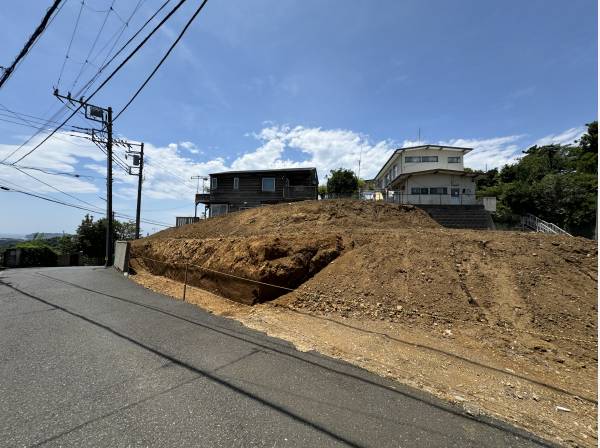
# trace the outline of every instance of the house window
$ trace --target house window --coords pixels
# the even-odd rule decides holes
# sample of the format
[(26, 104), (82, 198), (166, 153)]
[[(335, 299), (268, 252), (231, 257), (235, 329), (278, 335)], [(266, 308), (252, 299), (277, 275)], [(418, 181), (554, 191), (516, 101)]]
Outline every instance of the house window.
[(405, 159), (405, 163), (412, 163), (431, 162), (438, 162), (438, 156), (406, 156)]
[(440, 194), (447, 195), (448, 193), (447, 187), (433, 187), (429, 189), (431, 195), (432, 194)]
[(211, 177), (211, 190), (216, 190), (217, 188), (217, 178), (215, 177)]
[(411, 194), (416, 195), (421, 194), (425, 194), (423, 195), (429, 194), (429, 190), (428, 188), (416, 187), (412, 187), (411, 190)]
[(275, 192), (275, 178), (262, 178), (262, 191), (265, 192)]
[(235, 190), (239, 190), (239, 177), (234, 177), (233, 182), (233, 189)]
[(450, 156), (452, 157), (448, 157), (448, 163), (460, 163), (461, 159), (460, 156)]

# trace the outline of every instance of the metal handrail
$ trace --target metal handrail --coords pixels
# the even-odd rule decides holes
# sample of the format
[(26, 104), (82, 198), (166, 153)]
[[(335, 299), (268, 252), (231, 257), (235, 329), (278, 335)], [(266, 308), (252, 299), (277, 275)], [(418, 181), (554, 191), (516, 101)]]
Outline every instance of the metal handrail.
[(532, 214), (528, 213), (521, 217), (521, 224), (523, 228), (527, 227), (537, 232), (544, 233), (555, 234), (559, 234), (563, 235), (572, 236), (572, 235), (563, 229), (556, 225), (552, 223), (543, 220)]

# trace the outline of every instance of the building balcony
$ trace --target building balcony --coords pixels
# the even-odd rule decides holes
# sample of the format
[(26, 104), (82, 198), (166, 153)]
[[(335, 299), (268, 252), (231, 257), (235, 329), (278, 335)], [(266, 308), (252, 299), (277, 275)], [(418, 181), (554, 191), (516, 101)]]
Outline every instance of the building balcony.
[(195, 196), (195, 202), (196, 204), (201, 203), (207, 204), (210, 203), (210, 194), (208, 193), (197, 193)]

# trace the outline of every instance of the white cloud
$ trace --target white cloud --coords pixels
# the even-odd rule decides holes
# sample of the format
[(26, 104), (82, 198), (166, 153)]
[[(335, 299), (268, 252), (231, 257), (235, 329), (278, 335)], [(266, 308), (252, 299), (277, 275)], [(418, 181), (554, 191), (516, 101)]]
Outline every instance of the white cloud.
[[(59, 132), (20, 163), (19, 165), (43, 169), (49, 171), (72, 173), (77, 173), (77, 163), (82, 160), (100, 161), (105, 160), (105, 155), (98, 150), (91, 142), (78, 138), (66, 133)], [(25, 170), (26, 172), (55, 187), (68, 193), (96, 193), (99, 189), (93, 182), (86, 178), (53, 175), (34, 170)], [(26, 189), (41, 193), (57, 193), (54, 189), (32, 178), (10, 166), (0, 165), (0, 179), (7, 180)], [(18, 149), (15, 154), (8, 159), (5, 163), (11, 163), (35, 147), (45, 136), (41, 135), (22, 148), (19, 149), (19, 145), (7, 144), (0, 144), (0, 161)]]
[[(374, 176), (396, 148), (428, 143), (470, 147), (475, 149), (465, 157), (465, 166), (476, 169), (499, 167), (517, 160), (521, 149), (528, 146), (523, 135), (515, 135), (483, 139), (469, 139), (463, 138), (434, 142), (403, 141), (401, 145), (389, 140), (373, 141), (367, 136), (350, 130), (268, 125), (259, 132), (249, 135), (256, 140), (256, 148), (233, 157), (220, 157), (200, 162), (191, 157), (198, 148), (193, 142), (186, 141), (161, 147), (145, 143), (144, 197), (159, 200), (191, 200), (196, 190), (196, 182), (191, 177), (221, 171), (316, 166), (322, 183), (330, 170), (342, 167), (357, 171), (361, 159), (361, 177), (370, 178)], [(58, 139), (51, 140), (25, 160), (29, 166), (36, 166), (55, 171), (78, 172), (87, 170), (105, 177), (105, 155), (89, 142), (59, 132)], [(94, 182), (85, 179), (50, 175), (34, 172), (37, 177), (71, 194), (93, 193), (97, 196), (103, 194), (104, 184), (102, 178)], [(116, 165), (114, 171), (114, 193), (117, 198), (130, 199), (136, 196), (137, 177), (126, 174)], [(43, 193), (53, 193), (52, 189), (41, 184), (9, 167), (0, 166), (0, 178)], [(536, 144), (571, 141), (581, 135), (583, 129), (573, 128), (559, 134), (539, 139)], [(10, 153), (17, 146), (0, 144), (0, 158)], [(123, 159), (124, 154), (121, 148), (115, 151)]]
[[(331, 169), (345, 167), (358, 171), (359, 160), (361, 160), (361, 177), (371, 177), (378, 171), (382, 164), (391, 154), (395, 146), (389, 141), (371, 142), (368, 137), (352, 131), (339, 129), (325, 130), (318, 128), (279, 126), (271, 126), (264, 129), (254, 136), (263, 144), (253, 152), (245, 154), (231, 163), (233, 169), (248, 169), (308, 166), (313, 166), (317, 168), (322, 180)], [(306, 156), (305, 160), (299, 162), (284, 158), (285, 149), (298, 150)]]
[(539, 139), (534, 144), (540, 146), (553, 144), (564, 145), (568, 145), (574, 143), (574, 141), (579, 139), (587, 130), (583, 127), (576, 127), (565, 130), (561, 133), (553, 135), (549, 135)]
[(523, 139), (524, 135), (513, 135), (511, 136), (500, 137), (485, 139), (455, 139), (439, 142), (439, 144), (453, 146), (472, 148), (474, 149), (465, 156), (465, 166), (474, 169), (490, 169), (512, 163), (517, 160), (522, 146), (516, 143)]
[(202, 152), (193, 142), (187, 141), (183, 141), (185, 142), (180, 142), (179, 145), (180, 146), (187, 150), (192, 154), (203, 154), (203, 150)]

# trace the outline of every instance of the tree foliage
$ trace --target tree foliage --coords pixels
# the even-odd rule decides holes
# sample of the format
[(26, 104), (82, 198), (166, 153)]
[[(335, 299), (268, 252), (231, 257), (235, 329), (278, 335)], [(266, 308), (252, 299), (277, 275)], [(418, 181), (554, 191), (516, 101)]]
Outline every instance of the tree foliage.
[[(92, 216), (86, 214), (77, 230), (75, 247), (89, 257), (96, 258), (101, 258), (105, 256), (107, 220), (104, 218), (95, 221)], [(113, 232), (113, 241), (122, 240), (132, 240), (135, 236), (135, 223), (131, 222), (121, 222), (114, 219)]]
[(335, 170), (331, 170), (327, 182), (327, 193), (340, 196), (350, 195), (358, 191), (359, 181), (357, 177), (353, 171), (348, 169), (340, 168)]
[(591, 237), (596, 223), (597, 203), (597, 122), (587, 124), (587, 133), (574, 145), (567, 146), (557, 145), (534, 146), (523, 152), (524, 156), (515, 163), (504, 167), (500, 170), (491, 170), (482, 174), (477, 181), (480, 196), (495, 196), (499, 199), (497, 217), (501, 221), (512, 221), (515, 216), (530, 213), (566, 229), (574, 234)]

